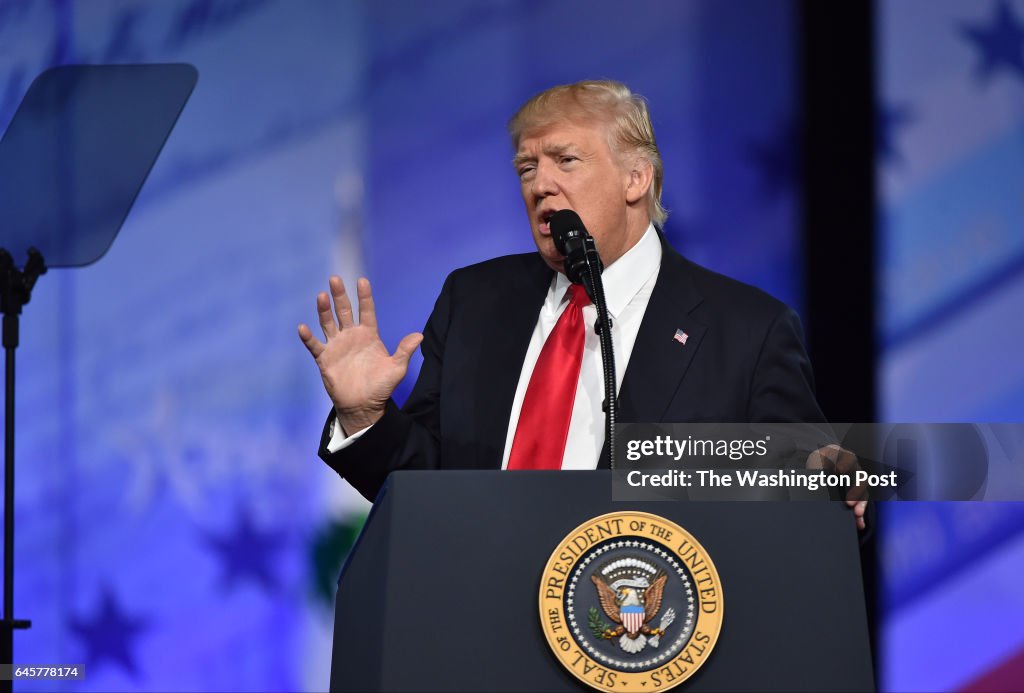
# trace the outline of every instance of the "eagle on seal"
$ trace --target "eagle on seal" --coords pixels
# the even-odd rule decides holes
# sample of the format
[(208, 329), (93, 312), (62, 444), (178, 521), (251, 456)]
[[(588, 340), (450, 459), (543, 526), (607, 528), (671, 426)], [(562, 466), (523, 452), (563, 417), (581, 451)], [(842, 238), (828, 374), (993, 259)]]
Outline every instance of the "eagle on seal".
[(596, 587), (600, 604), (606, 615), (619, 626), (606, 629), (601, 637), (607, 639), (619, 638), (619, 645), (627, 652), (633, 653), (641, 651), (648, 642), (647, 636), (652, 636), (651, 644), (657, 647), (658, 641), (668, 624), (663, 621), (662, 628), (653, 628), (648, 625), (655, 617), (660, 609), (667, 576), (662, 572), (649, 584), (644, 576), (631, 580), (617, 580), (610, 586), (596, 574), (590, 577)]

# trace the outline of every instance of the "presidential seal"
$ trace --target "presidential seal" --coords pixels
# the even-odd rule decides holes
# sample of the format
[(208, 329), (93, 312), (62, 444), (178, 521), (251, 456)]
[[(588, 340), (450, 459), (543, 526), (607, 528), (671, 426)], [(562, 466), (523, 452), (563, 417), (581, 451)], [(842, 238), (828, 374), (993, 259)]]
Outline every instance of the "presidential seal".
[(704, 548), (683, 528), (654, 514), (627, 511), (603, 515), (578, 526), (556, 547), (543, 572), (539, 597), (540, 618), (547, 641), (557, 658), (574, 676), (594, 688), (627, 692), (665, 690), (683, 683), (707, 660), (719, 636), (723, 615), (722, 587), (716, 570)]

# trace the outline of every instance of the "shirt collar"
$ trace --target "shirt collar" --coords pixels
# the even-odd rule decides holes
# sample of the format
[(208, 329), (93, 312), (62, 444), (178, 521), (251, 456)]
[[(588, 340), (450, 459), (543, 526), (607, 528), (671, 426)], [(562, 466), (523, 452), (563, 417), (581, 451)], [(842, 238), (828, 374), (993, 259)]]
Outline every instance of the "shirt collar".
[[(617, 318), (660, 267), (662, 252), (661, 243), (652, 223), (650, 224), (641, 239), (631, 248), (602, 273), (605, 297), (609, 312), (613, 318)], [(567, 277), (561, 273), (556, 273), (554, 296), (559, 304), (563, 301), (570, 283)]]

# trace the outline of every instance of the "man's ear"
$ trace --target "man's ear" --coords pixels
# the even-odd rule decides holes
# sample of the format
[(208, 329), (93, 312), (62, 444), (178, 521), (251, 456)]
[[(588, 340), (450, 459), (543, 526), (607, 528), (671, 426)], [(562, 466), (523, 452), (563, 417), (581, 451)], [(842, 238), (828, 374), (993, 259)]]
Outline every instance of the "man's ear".
[(626, 201), (630, 204), (634, 204), (644, 199), (653, 183), (653, 166), (646, 158), (638, 157), (635, 161), (629, 172), (629, 178), (626, 189)]

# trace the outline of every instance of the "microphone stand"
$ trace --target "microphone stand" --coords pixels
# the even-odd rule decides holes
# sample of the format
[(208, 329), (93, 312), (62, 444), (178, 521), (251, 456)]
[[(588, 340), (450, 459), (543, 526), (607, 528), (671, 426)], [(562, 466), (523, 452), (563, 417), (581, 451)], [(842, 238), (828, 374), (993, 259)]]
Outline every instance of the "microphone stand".
[(586, 267), (581, 276), (585, 288), (597, 310), (597, 320), (595, 324), (595, 331), (599, 337), (603, 367), (605, 397), (602, 408), (605, 413), (605, 431), (609, 452), (609, 464), (611, 469), (615, 470), (615, 428), (618, 412), (616, 388), (616, 374), (611, 329), (612, 325), (611, 318), (608, 313), (601, 274), (603, 267), (592, 236), (585, 234), (583, 240), (585, 252), (584, 256)]

